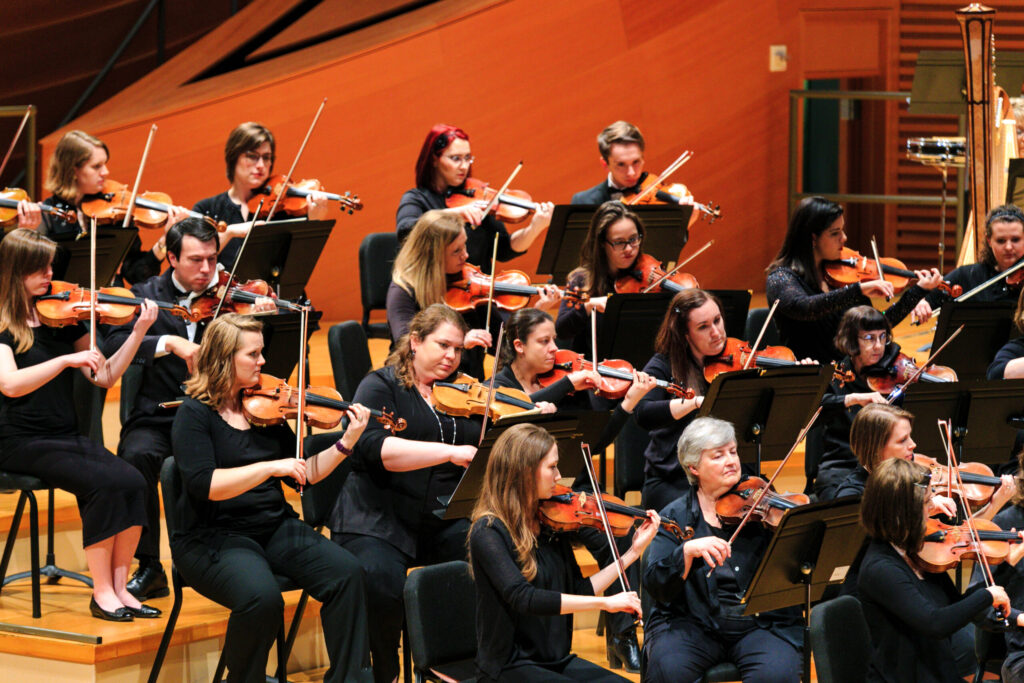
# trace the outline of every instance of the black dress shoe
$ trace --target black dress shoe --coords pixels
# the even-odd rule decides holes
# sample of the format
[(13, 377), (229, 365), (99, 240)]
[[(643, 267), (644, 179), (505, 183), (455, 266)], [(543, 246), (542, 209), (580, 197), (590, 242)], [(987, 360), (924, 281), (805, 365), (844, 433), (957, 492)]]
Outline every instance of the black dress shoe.
[(606, 650), (610, 668), (617, 669), (624, 666), (628, 673), (640, 673), (640, 655), (635, 626), (617, 634), (613, 634), (606, 628)]
[(166, 573), (160, 564), (146, 564), (139, 567), (127, 584), (127, 590), (137, 599), (143, 602), (156, 598), (164, 597), (170, 594)]
[(126, 605), (125, 608), (134, 618), (157, 618), (161, 616), (162, 612), (160, 609), (152, 607), (148, 605), (143, 604), (138, 608), (134, 608)]
[(109, 621), (122, 622), (133, 621), (133, 615), (128, 610), (128, 608), (123, 606), (111, 612), (105, 610), (99, 606), (94, 597), (90, 601), (90, 611), (93, 617)]

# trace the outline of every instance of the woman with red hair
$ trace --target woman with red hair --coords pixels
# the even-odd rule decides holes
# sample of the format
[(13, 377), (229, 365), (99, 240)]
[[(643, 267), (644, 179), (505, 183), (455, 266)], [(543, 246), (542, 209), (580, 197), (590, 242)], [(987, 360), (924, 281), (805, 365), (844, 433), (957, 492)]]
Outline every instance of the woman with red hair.
[(460, 128), (445, 124), (437, 124), (431, 128), (422, 145), (416, 165), (416, 187), (405, 192), (400, 200), (396, 219), (399, 242), (403, 241), (421, 215), (429, 210), (439, 209), (458, 214), (466, 222), (468, 262), (489, 272), (494, 239), (498, 239), (498, 261), (508, 261), (524, 253), (534, 241), (549, 225), (553, 208), (553, 203), (540, 203), (530, 223), (510, 234), (502, 223), (492, 216), (483, 214), (484, 203), (477, 202), (449, 210), (446, 205), (447, 197), (462, 188), (470, 175), (473, 159), (468, 135)]

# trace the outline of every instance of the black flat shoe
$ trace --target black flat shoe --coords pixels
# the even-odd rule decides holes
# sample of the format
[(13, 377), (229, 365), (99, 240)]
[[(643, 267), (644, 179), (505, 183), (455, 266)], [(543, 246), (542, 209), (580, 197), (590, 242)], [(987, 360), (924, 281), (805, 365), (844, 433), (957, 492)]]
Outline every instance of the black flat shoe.
[(162, 612), (160, 609), (144, 604), (138, 608), (134, 608), (129, 606), (125, 606), (124, 609), (135, 618), (157, 618), (161, 616)]
[(133, 621), (134, 617), (127, 607), (123, 606), (111, 612), (105, 610), (99, 606), (94, 597), (90, 600), (90, 611), (93, 617), (105, 620), (119, 622), (124, 622)]
[(167, 576), (162, 566), (158, 564), (148, 564), (138, 568), (127, 584), (126, 588), (135, 598), (142, 602), (156, 598), (164, 597), (169, 595)]

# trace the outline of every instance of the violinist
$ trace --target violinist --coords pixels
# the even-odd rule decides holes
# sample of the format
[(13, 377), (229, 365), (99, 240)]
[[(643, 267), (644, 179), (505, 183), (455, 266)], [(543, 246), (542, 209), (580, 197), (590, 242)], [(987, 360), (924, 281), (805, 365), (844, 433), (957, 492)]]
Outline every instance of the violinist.
[[(473, 525), (469, 537), (469, 551), (477, 597), (477, 667), (480, 681), (622, 681), (627, 680), (572, 654), (572, 613), (596, 609), (639, 616), (640, 602), (635, 591), (600, 596), (618, 578), (614, 566), (606, 566), (588, 579), (583, 578), (574, 556), (569, 534), (555, 533), (543, 527), (538, 518), (539, 501), (552, 497), (560, 477), (556, 439), (540, 426), (519, 423), (501, 435), (493, 447), (487, 465), (482, 489), (472, 514)], [(621, 560), (627, 566), (637, 561), (656, 533), (661, 519), (652, 509)]]
[[(174, 401), (181, 396), (181, 384), (190, 376), (206, 323), (187, 321), (162, 308), (140, 345), (133, 362), (141, 367), (141, 379), (138, 392), (131, 404), (131, 410), (122, 427), (118, 447), (118, 456), (139, 470), (146, 482), (146, 506), (147, 526), (134, 553), (139, 564), (128, 585), (128, 591), (143, 600), (166, 596), (169, 592), (166, 574), (160, 561), (160, 507), (158, 493), (159, 476), (163, 461), (171, 454), (171, 429), (175, 414), (173, 409), (162, 408), (161, 404)], [(197, 218), (189, 217), (173, 225), (166, 235), (169, 269), (133, 286), (131, 291), (138, 297), (188, 306), (212, 285), (217, 272), (218, 233), (208, 222)], [(109, 354), (121, 347), (133, 328), (130, 324), (106, 329), (104, 348)], [(272, 302), (265, 301), (258, 304), (260, 311), (277, 311)]]
[[(987, 379), (1013, 379), (1024, 378), (1024, 336), (1020, 336), (1007, 342), (997, 353), (987, 370)], [(1018, 331), (1024, 333), (1024, 288), (1018, 298), (1017, 305), (1013, 318), (1014, 325)]]
[(443, 304), (433, 304), (415, 315), (409, 323), (409, 332), (398, 340), (384, 367), (368, 374), (358, 386), (353, 400), (374, 409), (384, 409), (407, 421), (407, 427), (397, 437), (374, 420), (367, 426), (350, 456), (352, 471), (345, 482), (338, 506), (331, 520), (332, 538), (359, 559), (368, 577), (366, 596), (371, 620), (370, 641), (375, 680), (382, 683), (394, 680), (399, 671), (397, 651), (403, 618), (402, 598), (407, 568), (464, 558), (468, 521), (439, 519), (433, 512), (441, 508), (438, 497), (450, 496), (476, 451), (481, 429), (479, 418), (450, 417), (434, 409), (433, 382), (452, 378), (459, 365), (467, 327), (461, 316)]
[(431, 210), (441, 210), (459, 217), (464, 225), (467, 237), (468, 261), (489, 274), (494, 240), (498, 240), (497, 260), (503, 262), (522, 255), (549, 226), (554, 205), (549, 202), (541, 203), (528, 225), (510, 234), (503, 223), (491, 215), (483, 215), (483, 202), (475, 202), (452, 208), (447, 207), (447, 196), (462, 191), (471, 175), (473, 159), (468, 135), (460, 128), (445, 124), (437, 124), (431, 128), (423, 142), (415, 167), (416, 186), (402, 194), (397, 211), (396, 224), (399, 242), (404, 242), (417, 222), (424, 213)]
[[(233, 265), (250, 224), (251, 216), (247, 204), (270, 179), (276, 158), (276, 141), (271, 131), (259, 123), (247, 122), (239, 125), (230, 133), (225, 145), (224, 155), (227, 179), (232, 184), (227, 191), (198, 201), (193, 207), (194, 211), (210, 217), (216, 222), (224, 221), (228, 227), (220, 236), (221, 262), (229, 268)], [(308, 220), (320, 220), (326, 218), (329, 208), (327, 198), (320, 192), (312, 192), (307, 198)], [(279, 219), (289, 218), (283, 211), (274, 215)]]
[(933, 492), (926, 468), (899, 458), (882, 461), (867, 480), (860, 510), (861, 523), (871, 538), (858, 575), (858, 593), (871, 634), (873, 651), (867, 677), (869, 681), (917, 681), (921, 683), (960, 681), (951, 637), (973, 621), (989, 614), (992, 607), (1000, 608), (1017, 625), (1024, 623), (1019, 612), (1010, 609), (1010, 600), (1001, 586), (975, 587), (960, 595), (946, 572), (927, 572), (917, 558), (925, 537), (925, 521), (931, 510)]
[(644, 645), (648, 664), (646, 680), (655, 683), (671, 681), (700, 681), (707, 670), (722, 660), (734, 663), (745, 681), (789, 683), (800, 679), (802, 635), (799, 608), (790, 608), (743, 617), (744, 605), (740, 603), (772, 535), (760, 524), (746, 524), (731, 545), (728, 541), (736, 527), (720, 520), (716, 513), (716, 502), (743, 479), (737, 451), (735, 431), (731, 423), (707, 416), (693, 420), (679, 438), (678, 459), (692, 487), (660, 512), (663, 518), (694, 529), (694, 537), (681, 545), (660, 535), (653, 541), (647, 555), (643, 583), (654, 603), (646, 620)]
[[(949, 283), (961, 285), (965, 293), (1015, 265), (1024, 255), (1024, 212), (1012, 203), (991, 209), (985, 220), (985, 241), (979, 262), (960, 266), (951, 271), (946, 278)], [(1011, 275), (1012, 284), (1003, 279), (974, 295), (971, 300), (976, 302), (1013, 301), (1019, 297), (1021, 278)], [(932, 311), (950, 299), (949, 294), (936, 290), (929, 293), (926, 298), (917, 304), (913, 311), (914, 320), (923, 321), (931, 317)]]
[[(779, 301), (776, 319), (783, 344), (793, 350), (797, 357), (809, 357), (822, 363), (841, 359), (832, 342), (843, 312), (854, 306), (871, 303), (868, 297), (892, 297), (893, 284), (882, 280), (855, 283), (836, 289), (829, 285), (825, 275), (825, 262), (838, 260), (846, 240), (842, 206), (820, 197), (810, 197), (801, 201), (791, 218), (786, 236), (777, 256), (767, 269), (767, 296), (769, 304)], [(938, 270), (927, 271), (914, 271), (919, 280), (885, 311), (885, 316), (891, 325), (898, 324), (927, 292), (942, 282)]]
[[(104, 183), (108, 178), (109, 149), (103, 141), (82, 131), (75, 130), (66, 132), (58, 142), (49, 164), (45, 186), (53, 194), (41, 203), (78, 213), (78, 223), (69, 223), (60, 218), (48, 213), (43, 216), (41, 230), (43, 234), (57, 236), (78, 234), (89, 226), (91, 220), (83, 214), (80, 207), (83, 201), (104, 191)], [(121, 266), (120, 275), (131, 283), (137, 283), (159, 273), (166, 254), (165, 238), (158, 239), (150, 250), (142, 252), (140, 239), (135, 237)], [(180, 207), (170, 207), (164, 231), (185, 216), (184, 210)]]
[(179, 525), (170, 543), (175, 564), (189, 585), (202, 595), (231, 609), (223, 650), (229, 682), (263, 681), (269, 652), (283, 617), (283, 603), (276, 575), (286, 576), (323, 603), (320, 612), (330, 665), (324, 681), (371, 681), (367, 636), (368, 613), (363, 596), (363, 574), (356, 559), (298, 518), (284, 496), (281, 484), (314, 485), (332, 472), (349, 454), (369, 419), (369, 410), (353, 404), (348, 411), (349, 426), (336, 444), (303, 460), (295, 457), (295, 436), (286, 424), (258, 427), (249, 423), (242, 406), (242, 389), (259, 384), (263, 345), (262, 324), (253, 317), (227, 313), (210, 324), (195, 358), (195, 372), (184, 385), (187, 397), (173, 420), (172, 443), (184, 493)]
[(89, 336), (83, 323), (53, 328), (40, 325), (34, 299), (49, 292), (56, 244), (36, 231), (18, 227), (0, 242), (0, 447), (0, 468), (39, 477), (53, 486), (75, 494), (82, 518), (83, 545), (93, 587), (90, 611), (95, 618), (126, 622), (138, 618), (156, 618), (161, 611), (143, 604), (127, 591), (125, 585), (131, 558), (146, 520), (144, 508), (144, 482), (138, 472), (78, 431), (72, 388), (72, 369), (76, 368), (97, 385), (110, 388), (121, 376), (156, 317), (156, 307), (148, 301), (121, 349), (108, 358), (89, 346)]

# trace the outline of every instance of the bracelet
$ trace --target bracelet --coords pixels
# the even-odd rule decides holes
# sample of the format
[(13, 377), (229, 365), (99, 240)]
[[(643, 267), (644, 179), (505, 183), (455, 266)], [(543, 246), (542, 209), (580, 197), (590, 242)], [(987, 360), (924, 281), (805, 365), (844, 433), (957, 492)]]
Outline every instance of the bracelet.
[(351, 456), (353, 454), (353, 450), (344, 446), (341, 438), (335, 443), (335, 447), (338, 452), (347, 457)]

